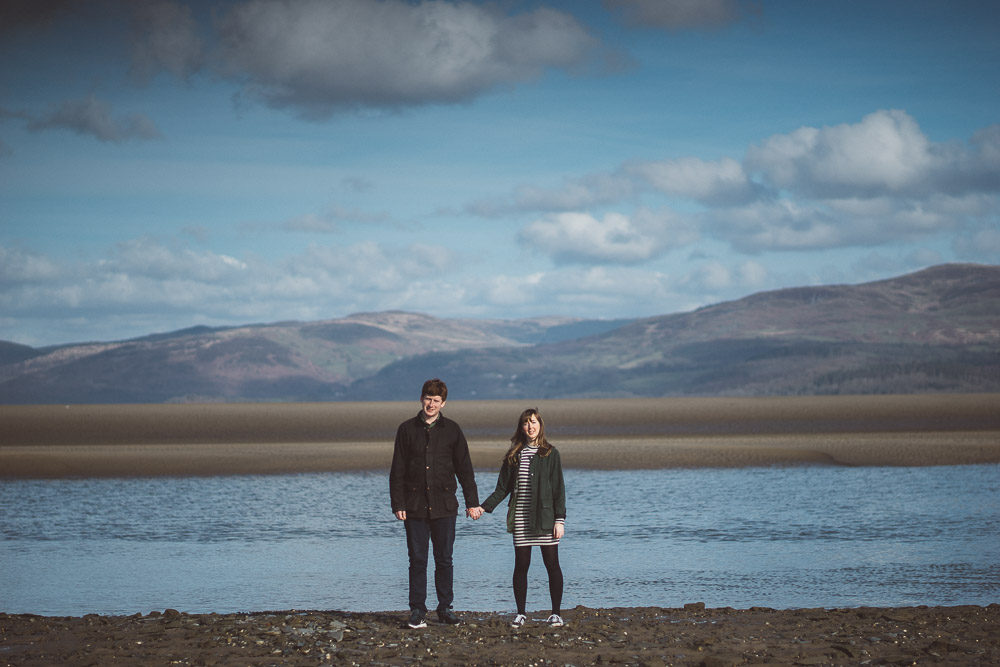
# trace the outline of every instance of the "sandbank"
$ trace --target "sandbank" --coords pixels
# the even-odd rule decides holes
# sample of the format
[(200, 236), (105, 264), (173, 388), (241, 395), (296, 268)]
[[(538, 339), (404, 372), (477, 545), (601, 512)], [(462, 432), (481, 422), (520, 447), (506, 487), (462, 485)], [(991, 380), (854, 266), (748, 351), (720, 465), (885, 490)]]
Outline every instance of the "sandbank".
[[(726, 398), (601, 399), (538, 401), (449, 401), (445, 413), (464, 427), (476, 469), (496, 469), (523, 407), (538, 407), (545, 418), (549, 438), (560, 450), (566, 467), (636, 469), (786, 465), (916, 466), (1000, 463), (1000, 396), (994, 394), (952, 395)], [(416, 414), (420, 406), (415, 402), (397, 403), (0, 406), (0, 478), (106, 477), (172, 475), (277, 474), (388, 469), (394, 435), (398, 422)]]

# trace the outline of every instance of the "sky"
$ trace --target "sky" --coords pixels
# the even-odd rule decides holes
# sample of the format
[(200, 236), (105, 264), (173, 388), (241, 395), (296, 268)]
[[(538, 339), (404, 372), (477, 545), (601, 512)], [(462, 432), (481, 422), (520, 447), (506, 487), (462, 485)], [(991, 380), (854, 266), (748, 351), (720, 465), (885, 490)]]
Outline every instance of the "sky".
[(442, 317), (510, 319), (553, 315), (609, 319), (666, 315), (781, 287), (880, 280), (945, 262), (1000, 263), (1000, 6), (991, 1), (498, 0), (494, 2), (431, 0), (2, 0), (0, 15), (0, 339), (33, 346), (123, 339), (189, 327), (332, 319), (360, 312), (402, 310)]

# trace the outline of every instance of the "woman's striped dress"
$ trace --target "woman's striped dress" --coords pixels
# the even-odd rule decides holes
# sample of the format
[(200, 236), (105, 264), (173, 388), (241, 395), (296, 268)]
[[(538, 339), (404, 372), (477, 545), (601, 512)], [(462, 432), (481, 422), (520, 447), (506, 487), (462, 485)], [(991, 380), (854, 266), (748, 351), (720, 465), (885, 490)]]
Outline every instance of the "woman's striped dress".
[[(542, 535), (528, 533), (528, 527), (531, 503), (530, 466), (531, 461), (538, 452), (538, 448), (534, 446), (526, 446), (521, 449), (519, 466), (516, 485), (516, 500), (513, 538), (515, 547), (528, 546), (540, 546), (559, 545), (559, 540), (553, 536), (551, 531)], [(557, 518), (556, 523), (563, 523), (565, 519)]]

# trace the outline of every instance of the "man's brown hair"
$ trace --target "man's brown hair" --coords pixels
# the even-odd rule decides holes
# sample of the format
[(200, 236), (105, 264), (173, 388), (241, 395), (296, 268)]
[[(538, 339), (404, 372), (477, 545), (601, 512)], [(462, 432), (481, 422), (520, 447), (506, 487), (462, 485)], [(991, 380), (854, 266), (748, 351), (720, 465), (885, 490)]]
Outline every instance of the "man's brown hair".
[(422, 387), (421, 398), (428, 396), (441, 396), (442, 401), (446, 401), (448, 392), (446, 384), (438, 378), (433, 378), (425, 382)]

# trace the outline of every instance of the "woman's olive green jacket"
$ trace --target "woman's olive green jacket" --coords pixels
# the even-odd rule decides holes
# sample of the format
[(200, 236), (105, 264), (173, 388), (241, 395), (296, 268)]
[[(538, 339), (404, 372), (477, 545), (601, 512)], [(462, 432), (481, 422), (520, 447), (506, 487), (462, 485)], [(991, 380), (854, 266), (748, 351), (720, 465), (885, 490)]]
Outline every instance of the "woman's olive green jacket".
[[(532, 457), (529, 468), (530, 478), (530, 496), (532, 500), (529, 517), (528, 530), (530, 534), (548, 534), (553, 530), (556, 518), (565, 519), (566, 515), (565, 489), (559, 452), (553, 448), (544, 456), (540, 453)], [(507, 532), (514, 533), (514, 519), (518, 493), (517, 482), (520, 460), (520, 456), (510, 463), (505, 456), (499, 475), (495, 491), (482, 503), (482, 508), (491, 513), (510, 494), (507, 516)]]

